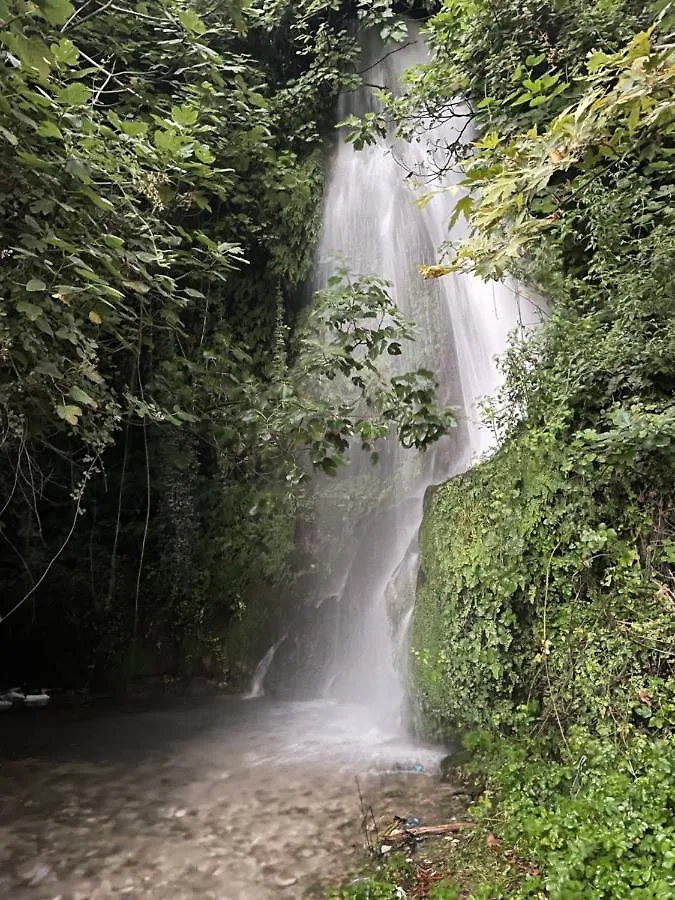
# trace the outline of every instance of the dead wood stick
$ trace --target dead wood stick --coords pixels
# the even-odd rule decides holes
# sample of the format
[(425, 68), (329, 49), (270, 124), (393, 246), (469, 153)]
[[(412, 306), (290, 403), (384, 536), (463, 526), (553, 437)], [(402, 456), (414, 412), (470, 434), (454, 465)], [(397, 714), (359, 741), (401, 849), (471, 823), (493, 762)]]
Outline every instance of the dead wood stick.
[(421, 826), (397, 829), (384, 836), (384, 842), (400, 840), (410, 837), (418, 837), (443, 834), (454, 832), (458, 832), (467, 828), (475, 827), (474, 823), (470, 822), (454, 822), (433, 826)]

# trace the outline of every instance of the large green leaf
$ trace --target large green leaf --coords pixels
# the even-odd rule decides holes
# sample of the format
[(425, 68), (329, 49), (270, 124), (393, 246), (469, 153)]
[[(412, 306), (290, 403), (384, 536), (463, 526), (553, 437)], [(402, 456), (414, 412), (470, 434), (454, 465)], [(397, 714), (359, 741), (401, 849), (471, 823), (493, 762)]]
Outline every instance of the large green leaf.
[(56, 408), (56, 412), (59, 417), (74, 426), (77, 426), (82, 415), (82, 410), (79, 406), (73, 405), (58, 405)]
[(22, 300), (17, 302), (16, 307), (17, 311), (26, 316), (30, 321), (35, 322), (39, 317), (43, 315), (43, 310), (41, 307), (27, 301)]
[(57, 94), (59, 102), (66, 106), (71, 106), (75, 107), (84, 105), (90, 100), (92, 93), (90, 89), (80, 81), (75, 81), (70, 83), (67, 87), (58, 90)]
[(40, 0), (40, 9), (43, 16), (50, 24), (58, 26), (63, 25), (75, 11), (75, 7), (67, 0)]

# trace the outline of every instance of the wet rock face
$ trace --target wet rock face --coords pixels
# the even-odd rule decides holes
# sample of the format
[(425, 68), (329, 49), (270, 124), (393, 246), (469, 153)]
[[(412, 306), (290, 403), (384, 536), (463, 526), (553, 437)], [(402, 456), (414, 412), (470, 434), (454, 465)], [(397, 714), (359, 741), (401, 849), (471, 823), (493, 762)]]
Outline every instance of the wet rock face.
[[(262, 900), (304, 897), (309, 886), (341, 878), (359, 863), (363, 853), (362, 816), (354, 777), (358, 774), (363, 798), (379, 817), (415, 816), (426, 822), (442, 822), (460, 811), (452, 790), (424, 774), (363, 772), (365, 762), (318, 758), (309, 753), (315, 739), (281, 736), (276, 718), (271, 728), (218, 721), (218, 710), (205, 709), (198, 715), (182, 709), (163, 719), (143, 712), (119, 721), (87, 726), (96, 753), (82, 751), (82, 733), (72, 738), (67, 728), (55, 733), (58, 749), (0, 764), (0, 897), (16, 900), (104, 900), (128, 896), (140, 900)], [(287, 748), (280, 757), (279, 743)]]

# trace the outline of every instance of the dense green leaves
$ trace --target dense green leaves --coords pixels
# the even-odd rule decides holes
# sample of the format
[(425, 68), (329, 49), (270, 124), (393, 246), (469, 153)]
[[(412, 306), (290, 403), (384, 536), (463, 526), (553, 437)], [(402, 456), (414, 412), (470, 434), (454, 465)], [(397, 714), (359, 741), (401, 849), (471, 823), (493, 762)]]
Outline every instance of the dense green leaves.
[[(261, 579), (277, 584), (288, 576), (304, 449), (316, 466), (334, 472), (352, 436), (373, 444), (398, 416), (404, 442), (421, 446), (449, 426), (448, 416), (434, 407), (431, 374), (398, 372), (378, 378), (374, 352), (368, 364), (373, 383), (334, 403), (316, 394), (317, 383), (328, 378), (313, 342), (339, 316), (327, 354), (338, 354), (363, 307), (355, 303), (351, 320), (334, 292), (322, 300), (316, 323), (295, 336), (291, 311), (297, 286), (310, 272), (318, 227), (324, 156), (321, 136), (332, 131), (334, 103), (340, 90), (358, 82), (351, 65), (359, 50), (350, 18), (365, 27), (400, 28), (391, 3), (365, 4), (229, 0), (216, 8), (186, 0), (152, 0), (144, 4), (8, 0), (0, 5), (0, 117), (3, 310), (0, 319), (0, 487), (3, 609), (2, 638), (12, 647), (12, 633), (38, 641), (55, 628), (78, 637), (77, 665), (102, 670), (118, 664), (130, 644), (162, 649), (163, 665), (197, 665), (200, 642), (214, 655), (211, 639), (257, 590)], [(41, 598), (55, 594), (61, 565), (76, 572), (72, 594), (46, 610)], [(391, 359), (407, 336), (407, 323), (379, 327)], [(364, 364), (357, 351), (343, 356), (342, 379)], [(374, 300), (396, 320), (396, 314), (383, 286)], [(49, 563), (55, 581), (30, 594)], [(26, 596), (33, 596), (41, 615), (29, 617)], [(71, 659), (67, 640), (52, 643)]]
[(672, 206), (673, 56), (663, 17), (645, 30), (635, 27), (644, 11), (625, 3), (570, 5), (539, 3), (503, 8), (482, 36), (475, 30), (496, 12), (489, 3), (450, 1), (431, 25), (440, 51), (437, 61), (414, 79), (406, 102), (390, 108), (402, 121), (424, 100), (442, 116), (442, 90), (468, 90), (475, 99), (480, 132), (465, 162), (465, 197), (454, 211), (468, 220), (467, 240), (447, 246), (444, 264), (428, 267), (429, 278), (459, 269), (491, 279), (513, 274), (549, 300), (550, 314), (538, 333), (508, 352), (505, 390), (489, 414), (504, 443), (494, 457), (438, 491), (430, 504), (423, 531), (423, 571), (413, 638), (415, 690), (427, 721), (440, 731), (472, 731), (467, 741), (491, 787), (477, 813), (524, 858), (536, 860), (541, 873), (526, 880), (521, 896), (619, 898), (672, 896), (675, 837), (672, 829), (675, 617), (672, 556), (675, 449), (673, 442), (675, 231)]
[[(350, 437), (358, 436), (363, 449), (372, 451), (376, 440), (387, 435), (391, 423), (395, 423), (400, 442), (405, 446), (423, 449), (447, 432), (455, 422), (451, 411), (438, 408), (435, 399), (436, 386), (433, 375), (429, 370), (401, 371), (389, 357), (401, 356), (403, 342), (415, 339), (414, 326), (400, 315), (390, 296), (387, 282), (372, 276), (353, 277), (343, 268), (329, 279), (327, 288), (317, 294), (306, 328), (300, 332), (298, 367), (307, 387), (298, 391), (300, 398), (314, 396), (316, 405), (303, 422), (303, 428), (310, 427), (309, 441), (313, 462), (333, 474)], [(319, 440), (311, 439), (311, 430), (318, 434), (323, 419), (332, 425)], [(302, 403), (307, 410), (307, 398)]]
[(649, 32), (641, 32), (623, 52), (588, 61), (592, 73), (581, 83), (586, 88), (581, 100), (556, 117), (541, 134), (535, 125), (525, 134), (507, 140), (492, 131), (475, 146), (480, 151), (467, 167), (465, 186), (472, 196), (471, 216), (472, 238), (454, 248), (455, 269), (469, 268), (485, 276), (499, 277), (540, 240), (542, 231), (571, 232), (578, 228), (580, 204), (585, 204), (587, 192), (593, 192), (599, 176), (613, 172), (627, 189), (633, 172), (642, 166), (647, 177), (638, 196), (649, 203), (636, 221), (643, 231), (658, 224), (655, 213), (669, 214), (669, 187), (658, 174), (668, 168), (671, 152), (667, 141), (675, 128), (672, 99), (675, 82), (675, 57), (670, 47), (651, 47)]

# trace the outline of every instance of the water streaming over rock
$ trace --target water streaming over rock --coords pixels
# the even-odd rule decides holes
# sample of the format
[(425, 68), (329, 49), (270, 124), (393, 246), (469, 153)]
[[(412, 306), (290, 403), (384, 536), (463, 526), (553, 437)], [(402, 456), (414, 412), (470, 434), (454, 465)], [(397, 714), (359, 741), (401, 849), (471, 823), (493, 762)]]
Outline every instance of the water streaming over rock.
[(248, 693), (244, 695), (244, 699), (254, 699), (263, 696), (264, 692), (264, 682), (277, 650), (287, 637), (287, 633), (284, 633), (281, 638), (277, 641), (269, 648), (261, 659), (256, 668), (253, 675)]
[[(406, 177), (430, 152), (424, 142), (409, 145), (379, 144), (357, 152), (341, 139), (335, 149), (326, 190), (319, 255), (319, 287), (330, 272), (330, 256), (344, 257), (353, 273), (376, 273), (392, 282), (394, 298), (400, 309), (417, 323), (420, 335), (414, 345), (405, 349), (401, 363), (406, 369), (424, 366), (435, 372), (443, 401), (457, 407), (458, 428), (425, 454), (402, 449), (392, 438), (384, 442), (378, 466), (356, 448), (350, 453), (350, 464), (335, 479), (319, 478), (314, 530), (307, 540), (314, 550), (314, 572), (302, 582), (299, 620), (294, 623), (277, 672), (277, 682), (291, 688), (293, 696), (328, 697), (369, 706), (375, 721), (392, 724), (399, 718), (403, 697), (401, 670), (414, 595), (418, 555), (417, 539), (427, 487), (465, 469), (493, 444), (492, 434), (480, 423), (479, 402), (496, 391), (501, 380), (494, 358), (505, 351), (510, 331), (534, 320), (534, 309), (510, 287), (487, 285), (466, 275), (426, 281), (419, 275), (418, 265), (436, 263), (439, 245), (448, 238), (447, 223), (454, 200), (443, 194), (421, 210), (416, 207), (415, 179)], [(390, 54), (376, 41), (365, 51), (369, 82), (395, 89), (402, 71), (427, 59), (425, 44), (411, 26), (410, 44)], [(375, 108), (374, 89), (366, 87), (343, 98), (340, 115), (361, 114)], [(447, 139), (463, 121), (445, 126)]]

